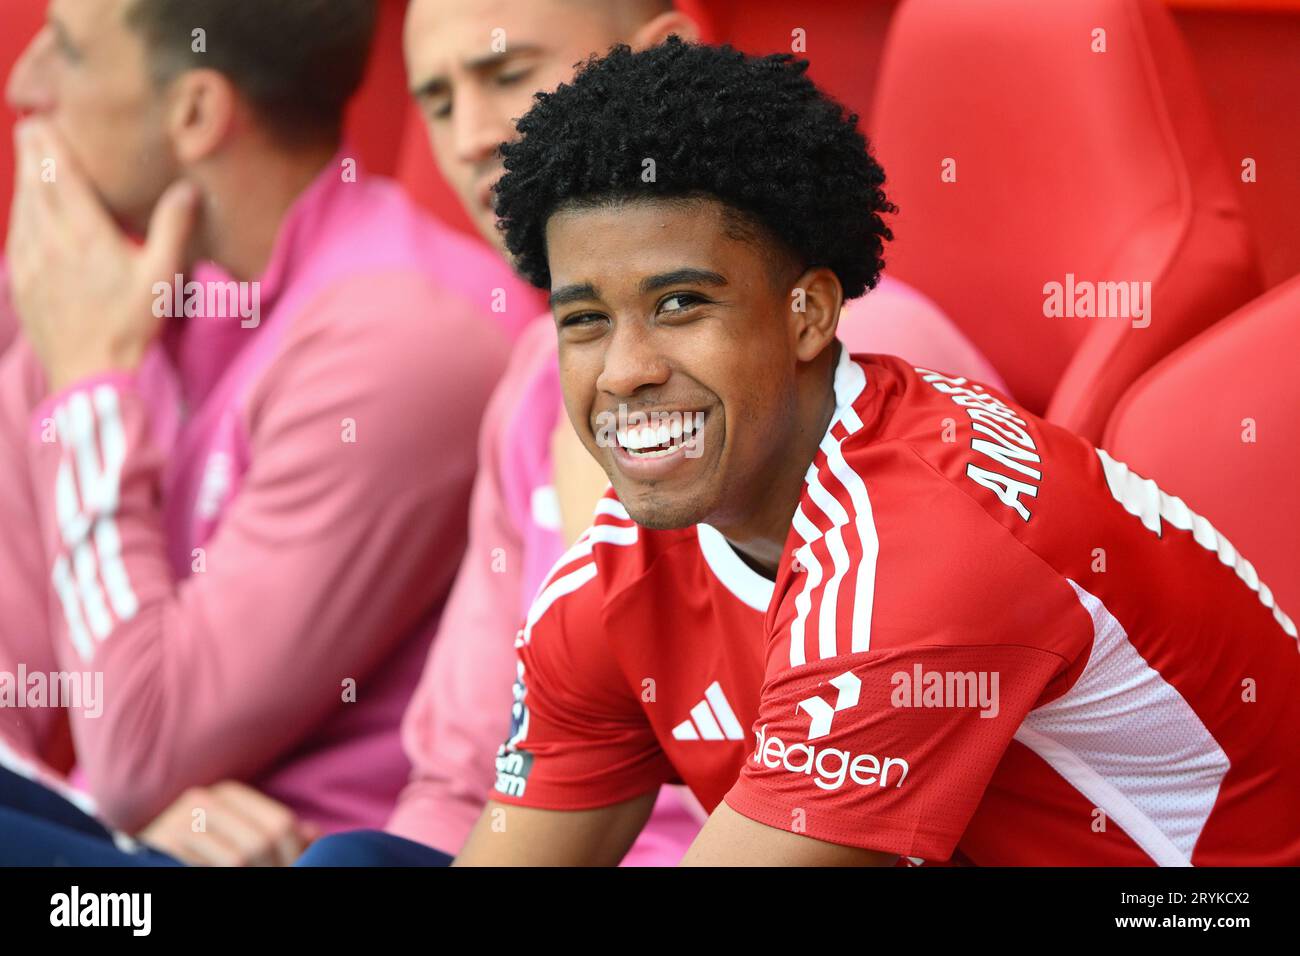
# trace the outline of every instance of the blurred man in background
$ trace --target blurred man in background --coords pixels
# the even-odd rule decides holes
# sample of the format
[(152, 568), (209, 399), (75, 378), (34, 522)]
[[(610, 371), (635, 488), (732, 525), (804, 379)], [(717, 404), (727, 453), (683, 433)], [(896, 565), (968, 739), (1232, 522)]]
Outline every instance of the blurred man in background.
[[(582, 446), (561, 406), (555, 329), (549, 314), (524, 333), (489, 408), (480, 440), (480, 467), (472, 501), (470, 543), (421, 684), (404, 723), (404, 740), (417, 771), (387, 829), (392, 833), (454, 855), (477, 818), (495, 779), (494, 757), (506, 727), (492, 703), (505, 695), (514, 676), (513, 640), (540, 583), (560, 555), (590, 523), (594, 505), (609, 482)], [(642, 50), (673, 36), (697, 40), (702, 27), (666, 0), (412, 0), (404, 39), (409, 77), (440, 170), (483, 237), (504, 253), (491, 190), (504, 171), (499, 145), (516, 137), (514, 121), (528, 110), (538, 92), (552, 90), (572, 77), (575, 65), (621, 42)], [(933, 304), (901, 282), (886, 278), (872, 294), (847, 310), (841, 333), (854, 350), (897, 352), (915, 360), (1001, 382), (990, 366)], [(632, 864), (675, 864), (704, 820), (704, 813), (684, 789), (665, 789), (646, 829), (626, 860)], [(433, 859), (380, 836), (364, 835), (345, 848), (346, 837), (323, 843), (311, 854), (313, 862), (415, 862)]]
[[(146, 837), (190, 862), (289, 863), (314, 831), (382, 824), (409, 772), (397, 728), (461, 554), (479, 418), (505, 359), (506, 340), (487, 304), (515, 282), (496, 259), (417, 212), (394, 185), (366, 175), (341, 146), (342, 109), (361, 81), (375, 21), (374, 0), (52, 0), (48, 19), (9, 76), (8, 101), (20, 114), (16, 194), (7, 246), (9, 297), (22, 328), (0, 367), (0, 675), (84, 675), (99, 692), (94, 708), (32, 697), (0, 708), (0, 753), (14, 773), (0, 774), (0, 845), (9, 862), (41, 862), (43, 849), (22, 842), (47, 793), (23, 777), (84, 788), (102, 824)], [(64, 819), (68, 808), (50, 796), (50, 815)]]

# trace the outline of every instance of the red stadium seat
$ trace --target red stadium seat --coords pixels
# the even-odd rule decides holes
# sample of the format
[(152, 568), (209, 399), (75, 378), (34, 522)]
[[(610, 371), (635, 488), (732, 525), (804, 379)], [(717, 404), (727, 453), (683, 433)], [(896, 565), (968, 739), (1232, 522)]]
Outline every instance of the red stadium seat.
[(1176, 20), (1192, 54), (1213, 112), (1218, 138), (1224, 148), (1234, 186), (1247, 217), (1266, 288), (1300, 273), (1300, 242), (1296, 241), (1295, 216), (1300, 207), (1300, 123), (1295, 122), (1296, 104), (1300, 99), (1300, 0), (1263, 0), (1170, 0)]
[(1205, 516), (1255, 565), (1261, 579), (1272, 588), (1280, 606), (1293, 617), (1300, 608), (1300, 495), (1296, 495), (1300, 470), (1300, 382), (1293, 369), (1300, 337), (1300, 276), (1278, 286), (1175, 352), (1138, 380), (1117, 405), (1105, 435), (1104, 447), (1116, 458)]
[[(890, 180), (887, 191), (900, 208), (889, 258), (892, 272), (933, 297), (995, 364), (1021, 402), (1096, 441), (1115, 403), (1131, 383), (1155, 362), (1260, 292), (1260, 282), (1244, 218), (1213, 134), (1187, 52), (1168, 12), (1154, 0), (1076, 0), (1067, 4), (1026, 0), (906, 0), (891, 25), (874, 114), (874, 142)], [(1122, 318), (1046, 317), (1045, 284), (1080, 282), (1151, 282), (1150, 327)], [(1100, 30), (1104, 30), (1105, 52), (1094, 52)], [(948, 160), (956, 180), (941, 177)]]
[(346, 121), (346, 141), (356, 148), (363, 164), (370, 172), (393, 175), (400, 146), (406, 131), (405, 112), (409, 100), (402, 46), (402, 34), (408, 0), (379, 0), (379, 16), (371, 59), (363, 84), (349, 106)]

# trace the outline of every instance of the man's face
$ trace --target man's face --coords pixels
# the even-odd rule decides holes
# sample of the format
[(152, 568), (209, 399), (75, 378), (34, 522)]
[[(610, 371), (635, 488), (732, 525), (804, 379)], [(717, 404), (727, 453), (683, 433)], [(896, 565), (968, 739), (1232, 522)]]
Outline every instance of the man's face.
[(654, 200), (606, 208), (561, 210), (547, 224), (553, 310), (559, 337), (561, 378), (567, 412), (584, 444), (607, 473), (620, 500), (638, 523), (654, 529), (743, 522), (763, 495), (768, 478), (778, 473), (796, 429), (796, 365), (788, 292), (774, 270), (780, 258), (762, 247), (766, 239), (729, 236), (724, 207), (716, 201), (674, 202)]
[(552, 90), (572, 77), (576, 63), (623, 40), (616, 17), (599, 15), (599, 8), (566, 0), (414, 0), (405, 25), (405, 50), (409, 79), (424, 118), (437, 164), (482, 235), (499, 249), (503, 249), (492, 207), (491, 188), (503, 171), (497, 147), (515, 137), (514, 121), (530, 109), (535, 92)]
[(157, 198), (177, 174), (165, 130), (162, 98), (148, 76), (145, 45), (138, 33), (124, 22), (124, 14), (134, 0), (51, 0), (46, 24), (27, 47), (9, 75), (6, 94), (10, 107), (20, 114), (45, 116), (61, 135), (110, 212), (129, 228), (142, 232)]

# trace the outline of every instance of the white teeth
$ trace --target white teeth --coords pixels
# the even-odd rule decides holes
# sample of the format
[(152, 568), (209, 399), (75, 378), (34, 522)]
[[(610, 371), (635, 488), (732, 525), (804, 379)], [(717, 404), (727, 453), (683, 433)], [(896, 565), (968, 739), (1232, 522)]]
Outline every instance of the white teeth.
[(630, 450), (638, 450), (655, 446), (663, 443), (657, 430), (646, 427), (647, 428), (634, 428), (627, 431), (618, 433), (618, 438), (621, 445)]
[(662, 423), (655, 426), (632, 427), (616, 432), (618, 443), (626, 450), (643, 458), (662, 457), (674, 453), (684, 440), (690, 440), (703, 425), (704, 413), (698, 412), (680, 413), (651, 413), (649, 417)]

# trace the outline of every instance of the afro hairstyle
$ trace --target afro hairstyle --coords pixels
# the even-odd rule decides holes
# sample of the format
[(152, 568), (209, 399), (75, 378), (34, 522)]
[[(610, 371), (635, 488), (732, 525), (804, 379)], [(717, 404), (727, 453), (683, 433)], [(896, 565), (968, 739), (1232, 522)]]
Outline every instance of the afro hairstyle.
[[(516, 123), (520, 138), (501, 147), (506, 172), (495, 187), (498, 223), (519, 274), (538, 288), (550, 287), (545, 230), (549, 218), (560, 209), (651, 199), (713, 198), (765, 230), (807, 267), (827, 267), (838, 276), (846, 300), (858, 297), (878, 282), (883, 265), (883, 242), (894, 237), (882, 217), (896, 211), (883, 192), (884, 174), (858, 128), (858, 118), (819, 90), (806, 75), (808, 63), (787, 54), (754, 57), (731, 48), (689, 44), (672, 35), (665, 43), (636, 53), (624, 44), (584, 63), (572, 82), (536, 96), (534, 106)], [(653, 178), (642, 174), (654, 160)]]

